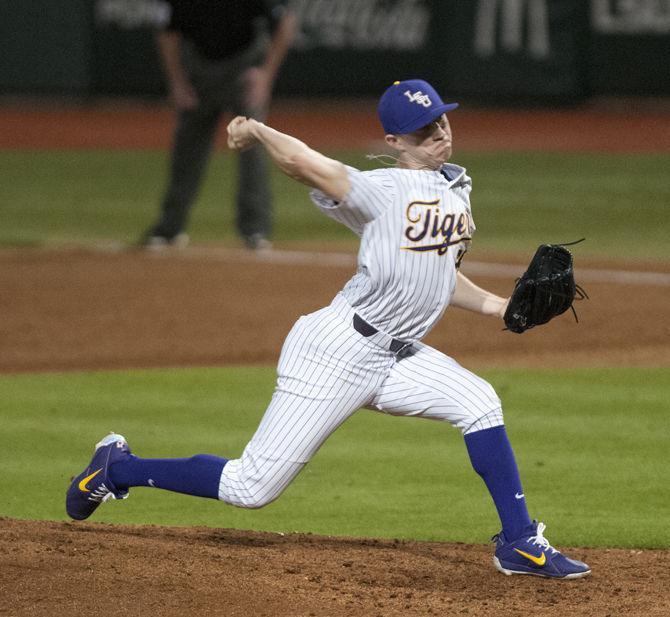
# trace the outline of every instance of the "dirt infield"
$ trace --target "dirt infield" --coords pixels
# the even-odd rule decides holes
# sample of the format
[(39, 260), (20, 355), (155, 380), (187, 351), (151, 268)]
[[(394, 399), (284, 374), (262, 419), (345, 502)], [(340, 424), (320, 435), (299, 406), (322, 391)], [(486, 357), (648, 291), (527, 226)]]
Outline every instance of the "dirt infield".
[[(571, 549), (571, 555), (589, 561), (595, 572), (587, 579), (565, 582), (499, 575), (491, 566), (491, 546), (268, 534), (221, 529), (138, 527), (0, 519), (0, 615), (22, 616), (97, 615), (358, 616), (494, 615), (499, 616), (665, 616), (670, 614), (670, 551)], [(297, 316), (327, 304), (352, 273), (351, 265), (265, 261), (241, 251), (194, 249), (157, 255), (133, 251), (0, 249), (0, 373), (18, 372), (267, 363), (275, 364), (284, 337)], [(546, 327), (518, 336), (502, 331), (498, 322), (452, 310), (426, 341), (474, 368), (501, 366), (670, 366), (670, 325), (666, 319), (668, 286), (592, 280), (583, 282), (592, 299), (579, 305), (579, 326), (568, 313)], [(459, 148), (643, 151), (670, 150), (670, 116), (586, 109), (568, 112), (464, 111), (454, 119)], [(165, 107), (31, 108), (20, 105), (0, 109), (0, 148), (167, 148), (172, 119)], [(271, 122), (318, 147), (350, 147), (379, 139), (369, 102), (324, 114), (324, 109), (276, 107)], [(501, 293), (508, 292), (511, 278), (474, 276), (475, 282)], [(580, 264), (626, 270), (626, 264)], [(670, 267), (656, 264), (648, 268), (667, 276)]]
[(42, 616), (95, 614), (144, 616), (213, 615), (224, 617), (305, 617), (338, 616), (375, 617), (443, 615), (516, 616), (539, 614), (557, 617), (665, 616), (669, 615), (670, 555), (667, 551), (594, 550), (574, 549), (575, 556), (592, 564), (593, 576), (574, 581), (550, 581), (529, 577), (508, 578), (493, 570), (489, 547), (441, 543), (368, 540), (245, 532), (224, 529), (142, 527), (0, 520), (0, 614)]
[[(3, 289), (2, 304), (0, 371), (113, 369), (131, 367), (276, 363), (283, 339), (297, 317), (327, 305), (354, 271), (353, 265), (315, 265), (309, 261), (293, 264), (259, 259), (248, 251), (191, 249), (155, 255), (136, 251), (113, 253), (89, 250), (0, 250), (0, 285)], [(592, 299), (577, 304), (580, 325), (569, 312), (545, 327), (519, 335), (502, 331), (499, 322), (460, 310), (450, 311), (425, 340), (468, 366), (610, 366), (615, 365), (670, 366), (670, 324), (660, 318), (667, 309), (668, 286), (594, 282), (581, 280)], [(512, 278), (474, 277), (477, 283), (503, 294), (509, 292)]]
[[(633, 105), (614, 109), (595, 106), (571, 110), (519, 110), (470, 109), (466, 106), (450, 115), (455, 137), (455, 147), (459, 150), (521, 150), (649, 152), (670, 150), (670, 113), (638, 110)], [(25, 104), (0, 107), (0, 149), (35, 148), (168, 148), (171, 139), (172, 113), (163, 105), (149, 105), (141, 107), (119, 103), (76, 107), (37, 107)], [(279, 130), (287, 131), (316, 148), (349, 148), (364, 147), (381, 139), (383, 134), (376, 120), (375, 102), (369, 101), (326, 103), (298, 103), (291, 101), (274, 105), (268, 123)], [(225, 148), (225, 132), (221, 126), (217, 147)]]

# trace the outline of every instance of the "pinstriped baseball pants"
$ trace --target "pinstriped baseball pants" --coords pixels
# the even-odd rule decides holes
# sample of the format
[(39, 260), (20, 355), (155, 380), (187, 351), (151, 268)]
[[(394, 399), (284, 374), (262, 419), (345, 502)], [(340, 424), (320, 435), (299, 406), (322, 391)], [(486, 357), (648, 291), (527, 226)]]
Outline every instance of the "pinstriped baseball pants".
[(335, 430), (356, 411), (363, 407), (394, 415), (413, 416), (449, 422), (465, 434), (503, 424), (501, 403), (490, 384), (459, 365), (455, 360), (425, 344), (417, 343), (398, 356), (358, 333), (352, 326), (353, 309), (339, 295), (332, 305), (299, 319), (287, 337), (280, 356), (276, 389), (258, 428), (239, 459), (230, 460), (224, 468), (219, 485), (219, 499), (238, 507), (259, 508), (276, 499)]

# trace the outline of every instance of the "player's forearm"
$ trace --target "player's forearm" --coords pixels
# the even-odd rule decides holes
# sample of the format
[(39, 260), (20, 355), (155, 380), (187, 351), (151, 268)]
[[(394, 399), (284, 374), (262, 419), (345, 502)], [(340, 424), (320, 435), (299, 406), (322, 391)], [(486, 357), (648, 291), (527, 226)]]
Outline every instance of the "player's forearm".
[(290, 177), (311, 187), (319, 189), (336, 199), (343, 199), (349, 191), (349, 182), (345, 166), (340, 162), (329, 158), (310, 148), (303, 142), (289, 135), (280, 132), (260, 122), (254, 122), (251, 128), (251, 133), (256, 140), (264, 146), (269, 155), (282, 171)]
[(455, 291), (451, 301), (451, 305), (482, 314), (503, 317), (509, 299), (498, 296), (479, 287), (459, 272), (457, 276)]
[(254, 122), (251, 128), (251, 133), (257, 142), (261, 143), (275, 163), (287, 174), (295, 179), (302, 180), (303, 171), (301, 162), (306, 159), (316, 158), (317, 153), (310, 148), (303, 142), (289, 135), (280, 132), (260, 122)]

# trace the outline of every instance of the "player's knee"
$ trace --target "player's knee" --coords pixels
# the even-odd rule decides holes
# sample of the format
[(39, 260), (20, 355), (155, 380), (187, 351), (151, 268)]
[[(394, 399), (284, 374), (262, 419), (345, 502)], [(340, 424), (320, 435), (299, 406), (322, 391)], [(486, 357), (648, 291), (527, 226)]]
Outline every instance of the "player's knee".
[(274, 495), (268, 494), (257, 494), (253, 495), (248, 495), (242, 498), (233, 505), (246, 509), (260, 509), (276, 500), (279, 494)]
[(472, 416), (469, 423), (462, 425), (461, 428), (464, 435), (478, 431), (504, 425), (504, 421), (503, 412), (501, 407), (497, 407), (497, 408), (481, 413)]
[(238, 507), (249, 509), (259, 509), (276, 500), (299, 472), (306, 464), (279, 460), (257, 455), (250, 451), (246, 451), (241, 458), (229, 462), (223, 470), (219, 491), (219, 497), (222, 501)]
[(494, 389), (488, 382), (480, 378), (477, 404), (470, 409), (469, 417), (459, 425), (464, 435), (465, 434), (498, 426), (503, 425), (504, 421), (501, 401)]
[(491, 405), (499, 407), (501, 406), (501, 401), (495, 390), (491, 384), (483, 380), (483, 394), (482, 398), (486, 399)]

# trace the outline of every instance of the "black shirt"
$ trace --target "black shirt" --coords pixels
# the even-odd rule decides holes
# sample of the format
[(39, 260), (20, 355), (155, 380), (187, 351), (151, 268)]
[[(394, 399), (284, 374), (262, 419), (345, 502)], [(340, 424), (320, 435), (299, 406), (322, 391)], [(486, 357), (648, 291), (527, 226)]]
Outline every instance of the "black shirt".
[(203, 55), (212, 60), (219, 60), (230, 56), (251, 46), (257, 36), (259, 21), (265, 21), (266, 26), (272, 30), (280, 20), (284, 10), (284, 2), (280, 0), (168, 0), (172, 10), (167, 29), (181, 33), (184, 38), (191, 40)]

